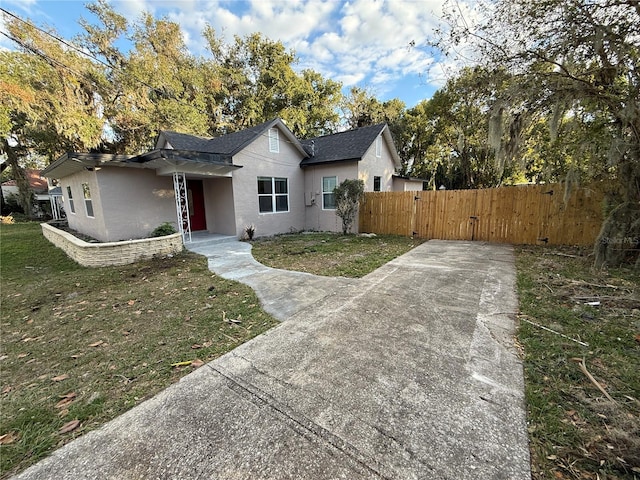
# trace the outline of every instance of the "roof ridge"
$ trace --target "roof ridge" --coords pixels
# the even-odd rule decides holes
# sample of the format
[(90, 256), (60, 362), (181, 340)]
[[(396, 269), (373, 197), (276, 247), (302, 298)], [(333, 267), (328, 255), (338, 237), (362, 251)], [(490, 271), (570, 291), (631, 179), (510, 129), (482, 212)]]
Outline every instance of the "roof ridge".
[(377, 124), (364, 126), (353, 129), (342, 131), (311, 138), (307, 139), (301, 140), (301, 142), (306, 142), (319, 139), (340, 135), (350, 133), (352, 134), (359, 131), (366, 129), (372, 129), (375, 127), (382, 129), (382, 127), (387, 126), (386, 122), (382, 122)]

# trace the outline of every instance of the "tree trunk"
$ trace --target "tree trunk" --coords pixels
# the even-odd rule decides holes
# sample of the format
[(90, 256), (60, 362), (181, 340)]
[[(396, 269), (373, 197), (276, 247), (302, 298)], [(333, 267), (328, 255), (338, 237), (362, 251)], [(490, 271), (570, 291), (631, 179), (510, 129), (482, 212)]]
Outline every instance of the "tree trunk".
[(640, 146), (635, 145), (619, 165), (618, 172), (618, 182), (619, 189), (608, 192), (605, 199), (610, 209), (595, 244), (594, 250), (596, 267), (601, 268), (609, 266), (617, 266), (623, 263), (635, 264), (635, 268), (640, 268)]
[(6, 138), (2, 138), (2, 149), (7, 156), (7, 160), (17, 184), (18, 190), (18, 201), (24, 212), (27, 217), (31, 218), (33, 214), (34, 195), (30, 185), (28, 177), (24, 169), (19, 164), (17, 155), (14, 149), (9, 144)]

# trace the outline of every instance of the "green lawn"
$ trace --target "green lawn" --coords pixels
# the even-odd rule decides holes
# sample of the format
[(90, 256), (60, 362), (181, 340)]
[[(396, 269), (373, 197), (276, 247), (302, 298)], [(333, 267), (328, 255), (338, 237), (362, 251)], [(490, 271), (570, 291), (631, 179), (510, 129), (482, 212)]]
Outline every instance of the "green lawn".
[[(275, 325), (276, 321), (262, 310), (253, 291), (244, 285), (217, 277), (208, 271), (205, 257), (187, 253), (126, 266), (95, 269), (81, 267), (43, 238), (38, 224), (16, 224), (0, 226), (1, 327), (0, 366), (0, 477), (5, 478), (23, 469), (78, 435), (96, 428), (163, 389), (204, 362), (215, 358)], [(242, 319), (239, 324), (223, 322), (223, 311), (227, 318)], [(66, 434), (63, 429), (76, 426)], [(185, 365), (171, 366), (182, 361)]]
[(371, 237), (314, 232), (309, 233), (281, 235), (253, 241), (252, 254), (259, 262), (272, 267), (305, 272), (325, 276), (362, 277), (391, 260), (420, 244), (423, 240), (391, 235), (382, 235)]

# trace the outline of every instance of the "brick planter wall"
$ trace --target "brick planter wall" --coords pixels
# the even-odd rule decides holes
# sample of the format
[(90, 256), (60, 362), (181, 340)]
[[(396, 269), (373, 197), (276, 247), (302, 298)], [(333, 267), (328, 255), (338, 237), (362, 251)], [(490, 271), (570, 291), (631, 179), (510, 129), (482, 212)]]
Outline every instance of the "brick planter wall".
[(81, 240), (69, 233), (58, 229), (48, 224), (41, 224), (43, 235), (52, 243), (63, 250), (68, 256), (81, 265), (91, 267), (98, 267), (129, 264), (141, 259), (151, 258), (156, 255), (160, 256), (179, 253), (183, 250), (182, 238), (179, 233), (166, 236), (125, 241), (102, 243), (89, 243)]

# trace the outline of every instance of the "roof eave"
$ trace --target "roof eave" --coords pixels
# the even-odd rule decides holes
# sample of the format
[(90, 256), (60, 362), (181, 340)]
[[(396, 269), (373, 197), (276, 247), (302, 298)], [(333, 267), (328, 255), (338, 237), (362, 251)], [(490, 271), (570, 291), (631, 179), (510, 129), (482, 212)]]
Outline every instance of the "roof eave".
[(41, 172), (41, 176), (48, 178), (62, 178), (86, 169), (90, 169), (112, 162), (122, 162), (127, 160), (133, 156), (129, 155), (108, 154), (96, 153), (67, 152), (54, 161)]

